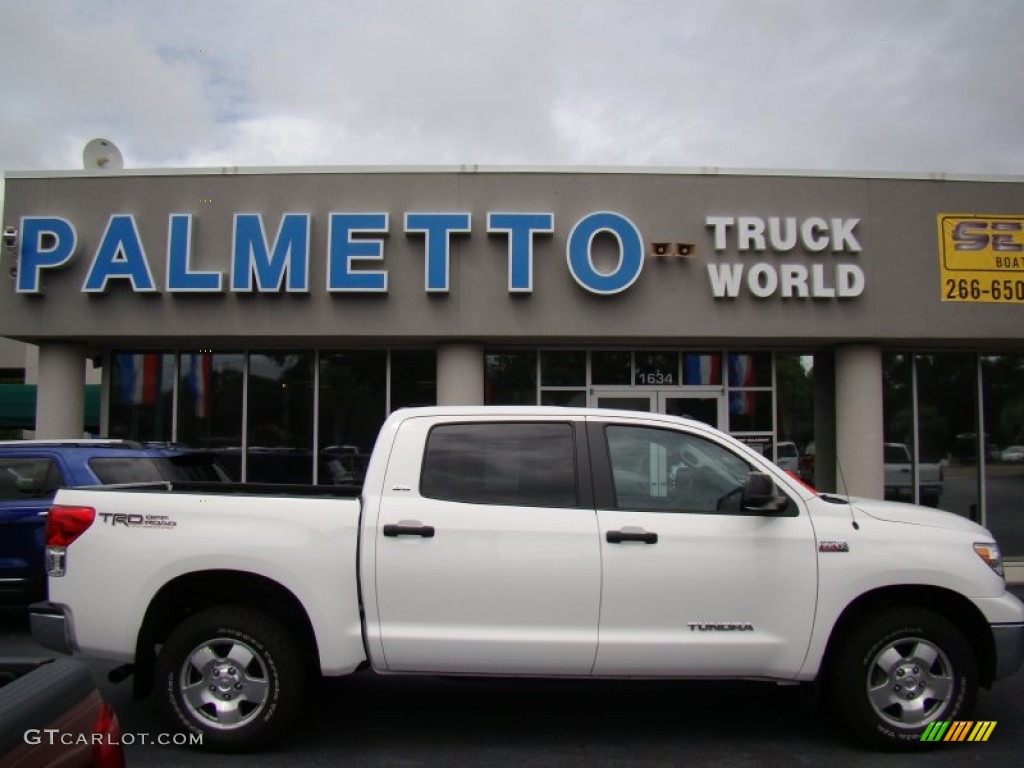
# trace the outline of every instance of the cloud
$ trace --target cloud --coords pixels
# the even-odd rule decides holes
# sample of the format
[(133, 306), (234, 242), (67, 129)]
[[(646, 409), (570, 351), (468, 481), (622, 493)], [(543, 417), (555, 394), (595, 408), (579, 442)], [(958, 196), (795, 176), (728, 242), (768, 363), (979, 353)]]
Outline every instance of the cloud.
[(210, 107), (201, 96), (202, 74), (193, 62), (163, 59), (145, 37), (144, 31), (122, 18), (83, 18), (67, 3), (10, 3), (3, 8), (3, 28), (19, 32), (5, 35), (0, 62), (4, 83), (3, 91), (9, 106), (0, 120), (5, 168), (11, 168), (10, 159), (23, 160), (33, 166), (81, 167), (81, 149), (91, 136), (109, 136), (135, 155), (171, 156), (182, 146), (200, 140), (212, 120)]
[(0, 0), (0, 26), (22, 31), (0, 47), (0, 84), (10, 106), (0, 116), (0, 168), (78, 168), (82, 145), (98, 134), (118, 142), (129, 166), (328, 164), (618, 164), (1024, 174), (1024, 152), (1018, 138), (1024, 102), (1014, 96), (1024, 72), (1017, 36), (1024, 25), (1024, 4), (1011, 0), (838, 0), (826, 4), (812, 0), (558, 0), (314, 0), (298, 3), (280, 0), (144, 2), (121, 0), (23, 2)]

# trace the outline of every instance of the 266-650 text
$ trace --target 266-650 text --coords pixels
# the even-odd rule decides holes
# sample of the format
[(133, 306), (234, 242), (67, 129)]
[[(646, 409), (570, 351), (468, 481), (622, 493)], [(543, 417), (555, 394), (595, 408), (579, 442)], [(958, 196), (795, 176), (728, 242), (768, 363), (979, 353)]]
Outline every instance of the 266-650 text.
[(1024, 301), (1024, 280), (996, 279), (985, 281), (977, 279), (946, 279), (945, 284), (945, 299), (950, 300), (975, 300), (990, 299), (996, 301)]

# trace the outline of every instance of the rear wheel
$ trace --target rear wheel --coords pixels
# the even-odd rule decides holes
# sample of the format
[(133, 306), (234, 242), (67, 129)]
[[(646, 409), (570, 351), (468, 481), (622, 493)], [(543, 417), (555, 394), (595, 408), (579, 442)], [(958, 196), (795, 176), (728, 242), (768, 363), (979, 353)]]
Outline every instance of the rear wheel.
[(908, 749), (927, 745), (920, 740), (922, 734), (932, 722), (968, 719), (976, 698), (978, 685), (977, 663), (972, 649), (960, 631), (946, 619), (928, 610), (910, 607), (895, 607), (887, 609), (856, 627), (840, 640), (832, 661), (831, 680), (834, 699), (852, 733), (869, 744), (885, 748)]
[(278, 738), (300, 709), (305, 685), (305, 671), (297, 643), (289, 631), (273, 616), (240, 605), (206, 609), (188, 618), (171, 633), (160, 653), (157, 670), (165, 705), (172, 715), (192, 733), (202, 735), (202, 747), (220, 751), (249, 751), (261, 748)]

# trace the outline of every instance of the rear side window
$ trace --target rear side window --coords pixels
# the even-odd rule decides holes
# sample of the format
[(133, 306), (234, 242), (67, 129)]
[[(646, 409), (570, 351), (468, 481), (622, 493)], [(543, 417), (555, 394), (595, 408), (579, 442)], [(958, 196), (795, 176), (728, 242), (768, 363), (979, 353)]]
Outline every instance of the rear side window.
[(180, 456), (160, 457), (134, 456), (94, 458), (88, 461), (90, 468), (102, 484), (117, 484), (155, 482), (167, 480), (174, 481), (221, 481), (225, 476), (218, 472), (216, 465), (211, 456), (204, 454), (184, 454)]
[(909, 463), (911, 462), (908, 449), (902, 445), (887, 445), (884, 446), (884, 462), (892, 464)]
[(424, 497), (471, 503), (518, 506), (574, 507), (578, 504), (576, 481), (574, 431), (568, 423), (488, 423), (442, 425), (434, 428), (428, 437), (423, 466), (420, 491)]
[(46, 498), (50, 496), (60, 487), (62, 480), (59, 469), (53, 459), (44, 457), (25, 457), (23, 458), (0, 458), (0, 501), (7, 501)]

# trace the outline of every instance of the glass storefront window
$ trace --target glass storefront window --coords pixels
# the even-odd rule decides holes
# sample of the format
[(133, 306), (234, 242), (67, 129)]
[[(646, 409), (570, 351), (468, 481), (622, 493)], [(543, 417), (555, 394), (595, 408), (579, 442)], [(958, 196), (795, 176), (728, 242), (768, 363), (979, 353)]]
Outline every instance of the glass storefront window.
[(773, 427), (773, 393), (769, 390), (765, 391), (753, 390), (739, 390), (729, 392), (729, 431), (734, 433), (751, 432), (763, 432), (772, 433)]
[(980, 521), (977, 418), (977, 357), (972, 354), (949, 354), (915, 355), (917, 391), (918, 497), (920, 502)]
[(778, 353), (775, 357), (776, 373), (776, 429), (775, 462), (784, 469), (796, 473), (806, 482), (812, 483), (814, 474), (814, 356), (808, 355)]
[(973, 354), (952, 353), (920, 354), (887, 353), (883, 357), (884, 457), (885, 497), (890, 500), (905, 501), (936, 507), (980, 521), (982, 512), (979, 501), (979, 459), (977, 377), (977, 357)]
[(885, 499), (916, 503), (917, 498), (913, 481), (914, 459), (917, 441), (914, 419), (914, 401), (912, 355), (898, 353), (883, 354), (883, 407), (884, 425), (883, 429), (884, 451)]
[(586, 351), (557, 350), (540, 352), (541, 362), (541, 385), (559, 387), (581, 387), (586, 385)]
[(490, 352), (485, 354), (485, 384), (484, 403), (490, 405), (536, 405), (538, 400), (537, 395), (537, 353), (533, 351), (512, 351), (510, 352)]
[(177, 442), (192, 447), (216, 450), (219, 461), (233, 480), (241, 481), (241, 452), (243, 383), (245, 371), (245, 358), (243, 353), (209, 353), (189, 352), (179, 355), (179, 377), (177, 419)]
[(360, 351), (356, 352), (323, 352), (320, 357), (318, 441), (318, 484), (345, 484), (361, 482), (365, 474), (366, 463), (380, 427), (387, 415), (386, 396), (387, 353), (383, 351)]
[(750, 444), (755, 444), (767, 456), (772, 457), (772, 437), (774, 426), (774, 398), (772, 390), (772, 352), (747, 353), (728, 353), (727, 358), (728, 410), (729, 417), (728, 428), (729, 433), (767, 433), (767, 447), (764, 447), (765, 436), (760, 436), (752, 443), (754, 436), (746, 435), (739, 438)]
[(313, 476), (312, 446), (313, 402), (313, 356), (312, 352), (294, 353), (268, 353), (251, 353), (249, 369), (246, 480), (251, 482), (311, 484)]
[(593, 385), (602, 386), (627, 386), (631, 383), (632, 361), (632, 353), (628, 351), (592, 351), (591, 356), (591, 373)]
[(635, 354), (635, 361), (634, 384), (638, 386), (668, 386), (680, 384), (679, 371), (679, 353), (668, 351), (642, 351)]
[(586, 390), (546, 390), (541, 392), (541, 404), (546, 405), (568, 407), (586, 407), (587, 403), (587, 395)]
[(114, 438), (125, 438), (143, 441), (171, 441), (172, 429), (174, 378), (174, 353), (146, 353), (114, 352), (112, 356), (109, 426), (108, 435)]
[(768, 352), (759, 352), (757, 353), (731, 353), (727, 354), (728, 364), (728, 383), (731, 388), (754, 387), (772, 387), (772, 354)]
[(697, 353), (683, 353), (683, 384), (689, 386), (718, 386), (722, 384), (721, 355), (717, 354)]
[(402, 407), (436, 404), (436, 353), (432, 350), (398, 350), (325, 351), (320, 355), (320, 391), (314, 399), (314, 352), (211, 352), (207, 350), (175, 353), (114, 352), (111, 357), (108, 436), (146, 441), (173, 441), (186, 446), (212, 451), (230, 479), (237, 481), (307, 484), (314, 479), (313, 422), (316, 418), (318, 434), (316, 478), (325, 483), (358, 482), (360, 468), (389, 412)]
[(403, 350), (391, 352), (391, 394), (390, 411), (404, 407), (428, 406), (436, 404), (437, 356), (433, 350)]
[(995, 535), (1005, 556), (1024, 556), (1024, 517), (1021, 513), (1020, 502), (1024, 495), (1024, 355), (982, 357), (982, 372), (986, 469), (985, 474), (986, 525)]

